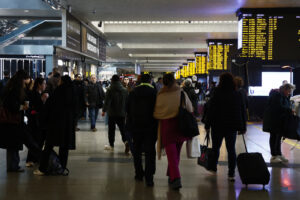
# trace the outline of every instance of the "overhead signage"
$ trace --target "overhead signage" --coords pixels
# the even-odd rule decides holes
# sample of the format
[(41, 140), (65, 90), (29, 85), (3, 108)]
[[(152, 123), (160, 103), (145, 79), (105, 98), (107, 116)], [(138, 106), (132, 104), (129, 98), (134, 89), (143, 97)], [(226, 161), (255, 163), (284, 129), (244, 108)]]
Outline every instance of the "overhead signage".
[(67, 30), (66, 28), (67, 34), (67, 42), (66, 40), (67, 47), (78, 51), (81, 51), (81, 25), (80, 21), (76, 19), (76, 18), (69, 14), (67, 14)]

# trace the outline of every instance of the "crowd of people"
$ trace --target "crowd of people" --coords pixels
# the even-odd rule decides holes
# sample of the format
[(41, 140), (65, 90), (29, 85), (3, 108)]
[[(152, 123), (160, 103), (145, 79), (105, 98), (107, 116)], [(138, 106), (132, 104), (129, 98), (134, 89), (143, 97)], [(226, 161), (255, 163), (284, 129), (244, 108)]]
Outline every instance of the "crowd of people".
[[(208, 97), (203, 114), (203, 121), (207, 132), (211, 132), (212, 140), (212, 147), (214, 154), (213, 164), (209, 170), (216, 174), (220, 148), (223, 140), (225, 139), (228, 156), (228, 179), (233, 182), (235, 178), (236, 158), (235, 146), (237, 134), (245, 134), (247, 127), (246, 123), (248, 106), (247, 93), (243, 87), (243, 80), (228, 73), (223, 73), (220, 77), (218, 85), (212, 83), (207, 92), (202, 83), (193, 87), (192, 79), (187, 79), (182, 83), (178, 83), (172, 74), (166, 74), (155, 83), (149, 74), (142, 74), (136, 83), (130, 82), (128, 78), (124, 78), (123, 83), (118, 75), (114, 75), (110, 81), (102, 84), (98, 82), (96, 76), (92, 75), (89, 80), (83, 79), (78, 73), (73, 81), (69, 76), (63, 76), (54, 68), (47, 81), (42, 78), (31, 80), (26, 72), (22, 70), (18, 71), (10, 80), (7, 73), (0, 85), (1, 100), (0, 105), (0, 128), (2, 133), (0, 137), (0, 148), (7, 149), (7, 172), (20, 172), (25, 171), (19, 165), (20, 160), (19, 153), (24, 143), (29, 150), (26, 162), (26, 167), (40, 166), (34, 171), (34, 175), (47, 175), (49, 171), (49, 159), (53, 159), (53, 147), (59, 147), (59, 153), (58, 157), (62, 168), (57, 174), (68, 175), (67, 164), (69, 151), (76, 148), (75, 131), (79, 130), (78, 121), (85, 116), (88, 108), (91, 131), (97, 132), (96, 123), (100, 108), (103, 116), (107, 116), (108, 122), (108, 138), (109, 144), (105, 146), (105, 150), (113, 152), (114, 148), (116, 124), (120, 131), (126, 154), (132, 153), (134, 159), (135, 181), (146, 181), (146, 185), (150, 187), (154, 185), (153, 179), (156, 168), (156, 154), (160, 160), (163, 148), (166, 152), (168, 163), (167, 174), (170, 187), (176, 190), (182, 187), (179, 167), (181, 150), (183, 143), (191, 138), (184, 136), (179, 127), (178, 110), (181, 100), (181, 92), (184, 91), (185, 108), (196, 117), (200, 115), (198, 105), (204, 94)], [(271, 132), (270, 144), (272, 155), (272, 161), (288, 161), (282, 155), (280, 149), (281, 127), (276, 126), (278, 119), (271, 112), (267, 130)], [(282, 112), (289, 112), (288, 98), (293, 88), (291, 84), (285, 84), (280, 90), (271, 94), (269, 104), (278, 116)], [(142, 155), (143, 151), (145, 156), (145, 167), (142, 163)]]

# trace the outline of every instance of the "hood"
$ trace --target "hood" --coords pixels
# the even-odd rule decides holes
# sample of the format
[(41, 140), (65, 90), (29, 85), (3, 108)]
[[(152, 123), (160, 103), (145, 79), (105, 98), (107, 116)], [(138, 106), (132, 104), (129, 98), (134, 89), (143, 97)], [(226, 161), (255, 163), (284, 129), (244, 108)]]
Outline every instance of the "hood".
[(155, 93), (154, 89), (155, 91), (154, 87), (152, 87), (145, 85), (139, 85), (141, 86), (137, 86), (134, 90), (135, 94), (139, 96), (144, 96), (142, 97), (149, 96), (151, 93), (152, 95), (154, 91)]
[(120, 90), (125, 90), (125, 89), (121, 83), (122, 82), (112, 82), (110, 88), (112, 90), (117, 90), (122, 91)]

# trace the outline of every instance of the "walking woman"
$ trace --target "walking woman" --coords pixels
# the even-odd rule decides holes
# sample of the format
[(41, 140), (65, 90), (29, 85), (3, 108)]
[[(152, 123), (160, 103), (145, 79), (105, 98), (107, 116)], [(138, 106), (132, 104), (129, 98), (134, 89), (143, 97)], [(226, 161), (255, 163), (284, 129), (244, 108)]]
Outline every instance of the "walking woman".
[(244, 134), (246, 130), (246, 118), (245, 120), (246, 112), (243, 98), (236, 88), (233, 75), (230, 73), (223, 73), (220, 77), (220, 81), (209, 101), (208, 105), (207, 116), (205, 123), (206, 131), (211, 127), (212, 141), (212, 148), (214, 153), (214, 157), (211, 170), (213, 173), (217, 173), (217, 166), (220, 152), (220, 148), (222, 144), (223, 138), (225, 138), (226, 146), (228, 154), (228, 160), (229, 166), (228, 177), (229, 181), (235, 181), (236, 155), (236, 150), (235, 148), (237, 133), (239, 131)]
[(28, 108), (28, 103), (25, 103), (25, 81), (29, 78), (28, 74), (24, 70), (20, 70), (9, 80), (4, 90), (4, 93), (2, 99), (3, 105), (1, 105), (0, 127), (1, 131), (0, 140), (0, 148), (6, 149), (7, 165), (7, 172), (21, 172), (25, 171), (19, 166), (20, 159), (19, 155), (19, 151), (23, 149), (23, 145), (25, 137), (24, 131), (25, 127), (24, 120), (24, 113)]
[[(182, 132), (179, 130), (178, 115), (181, 94), (182, 90), (175, 81), (173, 74), (166, 74), (163, 78), (163, 82), (164, 86), (159, 92), (157, 97), (156, 102), (154, 113), (154, 118), (159, 120), (158, 138), (158, 142), (157, 147), (159, 160), (161, 155), (161, 147), (165, 148), (168, 160), (168, 165), (167, 176), (169, 176), (169, 183), (172, 189), (176, 190), (182, 187), (181, 182), (181, 177), (179, 169), (180, 155), (182, 145), (185, 141), (190, 139), (183, 136)], [(192, 105), (186, 93), (184, 92), (185, 95), (186, 105), (185, 104), (187, 110), (192, 113), (193, 109)]]
[(34, 173), (36, 175), (44, 175), (47, 171), (48, 164), (50, 155), (53, 150), (54, 146), (59, 147), (59, 159), (63, 170), (59, 172), (63, 175), (65, 170), (67, 165), (68, 157), (69, 150), (75, 149), (75, 135), (76, 115), (77, 117), (76, 108), (76, 98), (74, 98), (75, 91), (71, 80), (69, 76), (63, 76), (59, 81), (59, 85), (54, 91), (52, 96), (50, 96), (46, 103), (46, 119), (47, 125), (45, 146), (42, 155), (40, 163), (39, 170), (35, 170)]
[[(32, 90), (29, 94), (29, 102), (30, 100), (29, 113), (28, 126), (30, 127), (31, 133), (32, 136), (34, 140), (38, 145), (41, 151), (43, 146), (44, 142), (45, 135), (43, 135), (41, 124), (41, 120), (40, 120), (43, 108), (48, 96), (48, 94), (46, 93), (42, 93), (45, 91), (46, 87), (46, 83), (45, 79), (41, 78), (36, 78), (34, 82), (34, 85)], [(26, 162), (26, 167), (33, 167), (35, 163), (39, 163), (39, 158), (35, 157), (33, 154), (31, 150), (29, 150)]]

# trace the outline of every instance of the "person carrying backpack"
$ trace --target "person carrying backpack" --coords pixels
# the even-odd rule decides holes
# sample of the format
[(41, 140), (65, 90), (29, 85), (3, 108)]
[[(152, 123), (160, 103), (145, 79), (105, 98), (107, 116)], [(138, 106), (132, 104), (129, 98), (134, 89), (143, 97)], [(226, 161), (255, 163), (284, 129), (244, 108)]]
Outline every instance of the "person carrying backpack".
[(114, 75), (111, 80), (111, 85), (107, 90), (104, 103), (102, 115), (103, 116), (104, 116), (106, 111), (108, 115), (108, 133), (109, 145), (105, 146), (105, 150), (112, 151), (114, 150), (115, 134), (115, 128), (116, 124), (118, 125), (122, 138), (123, 143), (124, 141), (125, 147), (125, 153), (128, 154), (129, 152), (129, 145), (126, 138), (125, 131), (125, 124), (126, 108), (126, 104), (128, 96), (128, 92), (122, 85), (120, 81), (120, 79), (118, 75)]

